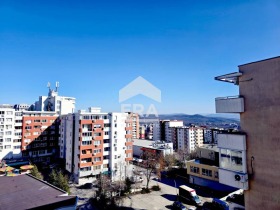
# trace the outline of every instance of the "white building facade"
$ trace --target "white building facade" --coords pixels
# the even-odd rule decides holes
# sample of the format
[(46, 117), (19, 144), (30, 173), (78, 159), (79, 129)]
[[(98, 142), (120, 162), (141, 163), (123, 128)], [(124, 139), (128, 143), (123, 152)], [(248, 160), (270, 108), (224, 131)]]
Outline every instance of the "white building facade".
[(61, 156), (64, 156), (66, 160), (66, 170), (73, 174), (74, 180), (77, 184), (82, 184), (94, 181), (102, 174), (109, 174), (113, 181), (124, 180), (128, 172), (130, 167), (129, 163), (132, 159), (133, 150), (132, 133), (132, 128), (133, 120), (129, 118), (127, 113), (102, 113), (100, 108), (91, 108), (87, 111), (81, 110), (76, 113), (62, 116), (62, 122), (60, 130), (63, 134), (60, 139), (59, 145), (60, 143)]

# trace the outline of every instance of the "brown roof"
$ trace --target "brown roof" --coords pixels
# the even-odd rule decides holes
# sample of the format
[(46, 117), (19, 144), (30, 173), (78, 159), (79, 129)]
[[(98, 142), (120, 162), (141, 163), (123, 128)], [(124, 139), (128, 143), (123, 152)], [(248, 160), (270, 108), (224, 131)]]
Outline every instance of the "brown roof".
[(0, 178), (0, 199), (1, 209), (11, 210), (18, 209), (33, 209), (39, 208), (46, 207), (50, 209), (58, 208), (64, 206), (72, 206), (76, 205), (76, 196), (61, 196), (63, 195), (67, 195), (67, 193), (43, 181), (37, 179), (32, 176), (28, 175), (18, 175), (20, 176), (10, 177), (4, 176)]

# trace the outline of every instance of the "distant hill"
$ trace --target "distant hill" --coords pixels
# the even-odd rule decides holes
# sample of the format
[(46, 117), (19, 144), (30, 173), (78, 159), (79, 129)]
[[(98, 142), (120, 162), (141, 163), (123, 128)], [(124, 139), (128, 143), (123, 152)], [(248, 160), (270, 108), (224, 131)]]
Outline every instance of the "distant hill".
[[(240, 125), (239, 119), (227, 118), (221, 117), (217, 117), (205, 116), (197, 114), (193, 115), (183, 114), (161, 114), (163, 115), (159, 115), (159, 119), (162, 120), (182, 120), (184, 123), (184, 125), (195, 124), (195, 125), (214, 126), (228, 128), (236, 127)], [(151, 116), (147, 118), (141, 118), (144, 119), (150, 119), (155, 118)]]
[(199, 114), (201, 115), (209, 117), (217, 117), (221, 118), (234, 119), (240, 120), (240, 115), (238, 114), (225, 114), (219, 113), (217, 114)]

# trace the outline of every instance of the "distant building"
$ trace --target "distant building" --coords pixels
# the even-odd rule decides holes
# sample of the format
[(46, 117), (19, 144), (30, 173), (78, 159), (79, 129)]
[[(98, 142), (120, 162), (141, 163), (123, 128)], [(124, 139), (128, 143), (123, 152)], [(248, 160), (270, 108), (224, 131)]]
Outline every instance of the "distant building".
[(203, 146), (203, 135), (204, 129), (200, 127), (180, 127), (175, 129), (177, 129), (177, 148), (178, 150), (182, 150), (187, 153), (190, 153), (194, 151), (199, 147)]
[(48, 84), (49, 90), (48, 96), (40, 96), (38, 101), (36, 103), (35, 101), (35, 106), (34, 111), (47, 111), (54, 112), (58, 115), (62, 115), (70, 113), (74, 113), (75, 109), (75, 101), (76, 99), (72, 97), (68, 97), (60, 96), (58, 94), (59, 83), (57, 81), (56, 83), (56, 88), (57, 89), (53, 90), (50, 88), (50, 84)]
[(18, 176), (10, 177), (4, 176), (0, 178), (0, 182), (1, 190), (0, 197), (1, 209), (9, 210), (20, 209), (50, 209), (75, 210), (77, 205), (77, 196), (69, 196), (68, 193), (44, 181), (37, 179), (30, 175), (20, 175)]
[(204, 131), (204, 143), (207, 144), (216, 144), (218, 143), (217, 134), (222, 130), (224, 129), (210, 128), (205, 128)]
[(133, 148), (133, 156), (136, 157), (141, 157), (143, 153), (143, 151), (151, 152), (155, 154), (161, 154), (164, 156), (169, 154), (173, 154), (173, 143), (169, 142), (168, 143), (163, 141), (144, 140), (138, 139), (134, 139)]
[(134, 139), (138, 139), (139, 137), (140, 130), (139, 119), (139, 114), (130, 112), (128, 114), (129, 116), (128, 117), (130, 118), (132, 122), (131, 121), (132, 125), (132, 138)]

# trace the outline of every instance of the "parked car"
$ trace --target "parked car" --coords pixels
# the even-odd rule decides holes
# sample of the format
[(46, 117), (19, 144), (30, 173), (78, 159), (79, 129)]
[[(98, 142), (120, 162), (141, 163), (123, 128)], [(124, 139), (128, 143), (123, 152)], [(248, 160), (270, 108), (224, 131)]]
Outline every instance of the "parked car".
[(185, 206), (180, 202), (179, 201), (175, 201), (172, 206), (172, 209), (175, 210), (187, 210)]

